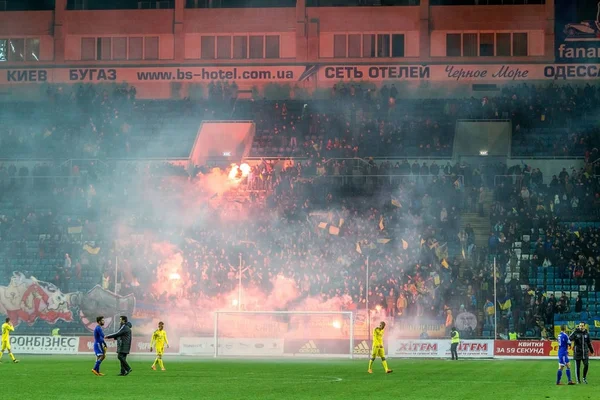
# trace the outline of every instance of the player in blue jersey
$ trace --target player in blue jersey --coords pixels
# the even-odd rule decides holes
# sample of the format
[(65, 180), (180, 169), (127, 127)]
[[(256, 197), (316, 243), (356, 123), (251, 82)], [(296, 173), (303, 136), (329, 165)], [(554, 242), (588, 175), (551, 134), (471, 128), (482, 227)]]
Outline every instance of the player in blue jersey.
[(94, 352), (97, 358), (95, 365), (92, 371), (95, 375), (100, 376), (104, 376), (104, 374), (100, 373), (100, 365), (105, 358), (106, 350), (107, 346), (104, 338), (105, 336), (102, 327), (104, 324), (104, 316), (100, 316), (96, 319), (98, 324), (94, 330)]
[(563, 370), (566, 366), (566, 373), (568, 380), (568, 385), (575, 385), (571, 378), (570, 364), (568, 356), (568, 352), (570, 344), (570, 340), (568, 334), (564, 331), (566, 331), (566, 326), (562, 324), (561, 328), (561, 332), (558, 337), (558, 343), (559, 347), (558, 352), (559, 368), (557, 374), (557, 385), (562, 385), (561, 380)]

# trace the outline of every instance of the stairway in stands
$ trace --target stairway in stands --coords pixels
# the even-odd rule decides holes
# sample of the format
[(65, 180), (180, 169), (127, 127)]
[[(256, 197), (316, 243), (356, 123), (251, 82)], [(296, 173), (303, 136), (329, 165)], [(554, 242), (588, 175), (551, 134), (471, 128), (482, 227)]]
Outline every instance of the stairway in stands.
[(485, 193), (484, 210), (484, 215), (482, 218), (478, 212), (462, 212), (460, 227), (462, 231), (469, 223), (475, 232), (475, 243), (478, 248), (482, 248), (488, 246), (488, 239), (492, 228), (490, 221), (490, 211), (493, 200), (493, 192), (487, 189)]

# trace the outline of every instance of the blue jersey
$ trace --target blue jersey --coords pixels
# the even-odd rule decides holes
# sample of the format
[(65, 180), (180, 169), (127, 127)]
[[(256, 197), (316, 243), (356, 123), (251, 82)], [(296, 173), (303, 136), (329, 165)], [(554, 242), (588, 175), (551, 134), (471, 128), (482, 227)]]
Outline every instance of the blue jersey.
[(96, 356), (99, 356), (104, 354), (104, 348), (107, 347), (104, 338), (105, 336), (102, 328), (99, 324), (95, 329), (94, 332), (94, 352)]
[(569, 337), (565, 332), (561, 332), (559, 335), (558, 340), (558, 346), (559, 344), (558, 352), (559, 364), (564, 365), (565, 365), (570, 362), (569, 361), (568, 354), (568, 350), (570, 343)]
[(94, 334), (94, 343), (97, 344), (101, 344), (105, 345), (105, 341), (104, 339), (105, 335), (101, 326), (99, 325), (95, 327)]

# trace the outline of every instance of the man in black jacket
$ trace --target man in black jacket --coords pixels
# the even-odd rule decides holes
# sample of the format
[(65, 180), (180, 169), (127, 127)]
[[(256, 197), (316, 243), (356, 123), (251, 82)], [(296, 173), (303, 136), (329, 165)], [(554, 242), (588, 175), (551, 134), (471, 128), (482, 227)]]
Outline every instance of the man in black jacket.
[(574, 348), (574, 358), (576, 362), (576, 372), (577, 382), (581, 385), (581, 378), (580, 369), (582, 360), (584, 365), (583, 374), (583, 382), (587, 385), (587, 375), (589, 364), (589, 353), (594, 354), (594, 350), (590, 338), (588, 331), (585, 328), (585, 323), (581, 321), (578, 327), (570, 336), (570, 340), (573, 344)]
[(117, 348), (118, 358), (121, 365), (121, 369), (120, 376), (126, 376), (132, 371), (126, 359), (131, 349), (132, 337), (131, 329), (132, 325), (128, 320), (126, 316), (120, 316), (120, 329), (115, 333), (106, 336), (106, 339), (117, 339)]

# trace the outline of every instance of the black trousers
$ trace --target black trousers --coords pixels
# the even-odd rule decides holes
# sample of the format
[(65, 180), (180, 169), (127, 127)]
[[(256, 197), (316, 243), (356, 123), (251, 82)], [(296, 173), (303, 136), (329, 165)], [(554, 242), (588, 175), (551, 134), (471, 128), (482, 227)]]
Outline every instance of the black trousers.
[(128, 373), (131, 369), (126, 359), (127, 359), (128, 353), (118, 353), (118, 358), (120, 362), (121, 369), (120, 373), (123, 374), (124, 374)]
[[(580, 382), (582, 378), (586, 379), (589, 366), (589, 358), (585, 357), (587, 358), (580, 359), (576, 359), (576, 377), (578, 382)], [(581, 365), (582, 361), (584, 366), (583, 371), (583, 377), (581, 374)]]
[(457, 351), (458, 343), (452, 343), (451, 346), (451, 352), (452, 360), (458, 360), (458, 356)]

